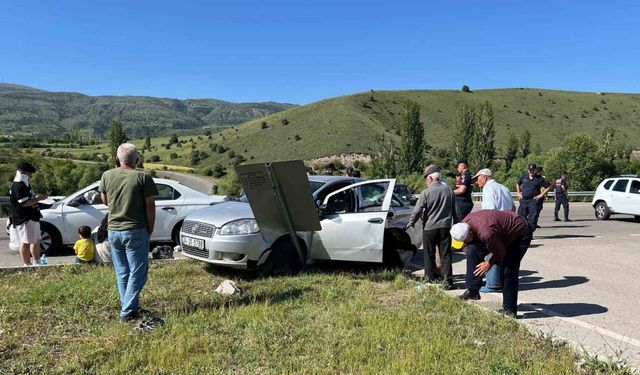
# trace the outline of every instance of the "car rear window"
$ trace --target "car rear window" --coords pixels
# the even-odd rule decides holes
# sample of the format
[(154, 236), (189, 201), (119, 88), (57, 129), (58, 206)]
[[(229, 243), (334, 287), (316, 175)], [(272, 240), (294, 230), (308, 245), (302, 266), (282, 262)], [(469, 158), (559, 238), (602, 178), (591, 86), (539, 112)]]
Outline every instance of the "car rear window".
[(604, 189), (609, 190), (609, 189), (613, 183), (614, 180), (610, 180), (606, 181), (604, 185)]
[(636, 194), (640, 194), (640, 180), (632, 180), (631, 182), (630, 193)]
[(615, 184), (612, 190), (618, 192), (625, 192), (629, 180), (627, 179), (619, 179)]

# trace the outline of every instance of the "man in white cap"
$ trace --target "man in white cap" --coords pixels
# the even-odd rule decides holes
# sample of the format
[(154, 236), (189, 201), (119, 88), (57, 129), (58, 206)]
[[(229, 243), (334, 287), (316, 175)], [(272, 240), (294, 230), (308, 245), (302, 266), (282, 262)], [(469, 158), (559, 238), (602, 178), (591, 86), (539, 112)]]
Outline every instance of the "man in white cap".
[[(515, 212), (515, 205), (510, 192), (507, 187), (495, 181), (492, 176), (492, 171), (487, 168), (481, 170), (472, 177), (472, 182), (476, 184), (482, 188), (482, 209), (490, 209), (502, 211), (511, 211)], [(481, 288), (480, 292), (488, 293), (499, 292), (502, 290), (503, 278), (503, 269), (500, 264), (496, 264), (487, 272), (486, 279), (486, 285)]]
[[(466, 284), (467, 290), (459, 297), (464, 300), (480, 300), (479, 290), (482, 285), (482, 277), (494, 264), (501, 263), (504, 268), (503, 307), (504, 316), (516, 317), (517, 309), (517, 298), (519, 286), (519, 275), (520, 263), (530, 244), (532, 237), (532, 229), (526, 219), (510, 211), (481, 210), (470, 214), (460, 223), (456, 224), (451, 228), (452, 246), (455, 249), (465, 248), (467, 258)], [(484, 258), (489, 255), (488, 259)]]
[(457, 219), (455, 196), (452, 188), (447, 184), (442, 182), (440, 170), (436, 165), (430, 165), (424, 169), (423, 175), (427, 188), (420, 195), (407, 225), (407, 229), (415, 225), (418, 219), (422, 219), (423, 227), (423, 243), (425, 266), (425, 279), (429, 282), (437, 282), (435, 266), (435, 260), (436, 248), (438, 248), (441, 262), (440, 275), (443, 279), (445, 288), (449, 289), (453, 286), (452, 267), (451, 237), (449, 231), (453, 224)]

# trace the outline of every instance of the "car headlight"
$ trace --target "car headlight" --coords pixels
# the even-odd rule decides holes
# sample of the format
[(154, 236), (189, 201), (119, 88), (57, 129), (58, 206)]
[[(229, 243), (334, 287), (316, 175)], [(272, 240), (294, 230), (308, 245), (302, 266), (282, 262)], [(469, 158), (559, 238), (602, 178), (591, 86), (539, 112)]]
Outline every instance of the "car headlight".
[(243, 235), (257, 233), (260, 229), (255, 219), (240, 219), (228, 223), (223, 226), (220, 231), (220, 235)]

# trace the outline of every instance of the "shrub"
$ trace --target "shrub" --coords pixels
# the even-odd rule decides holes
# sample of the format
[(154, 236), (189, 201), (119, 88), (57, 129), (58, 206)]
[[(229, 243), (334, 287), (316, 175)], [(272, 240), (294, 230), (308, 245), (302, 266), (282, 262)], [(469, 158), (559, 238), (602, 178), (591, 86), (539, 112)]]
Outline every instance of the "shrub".
[(285, 118), (281, 120), (282, 125), (286, 125), (285, 126), (289, 124), (289, 121)]
[(261, 124), (261, 129), (265, 129), (269, 127), (266, 121), (262, 121)]
[(302, 137), (300, 135), (296, 134), (294, 138), (296, 142), (297, 141), (298, 141), (302, 139)]
[(462, 92), (469, 93), (471, 93), (472, 92), (469, 87), (468, 85), (463, 85), (462, 90)]
[(161, 161), (161, 158), (157, 155), (152, 155), (151, 158), (151, 162), (153, 162), (153, 163)]

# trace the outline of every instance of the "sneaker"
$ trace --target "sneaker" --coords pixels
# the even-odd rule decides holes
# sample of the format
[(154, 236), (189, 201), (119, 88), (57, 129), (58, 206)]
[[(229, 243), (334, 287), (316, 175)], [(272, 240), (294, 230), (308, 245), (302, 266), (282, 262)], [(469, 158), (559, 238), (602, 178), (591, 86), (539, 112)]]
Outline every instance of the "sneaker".
[(459, 296), (460, 299), (465, 300), (480, 300), (481, 298), (479, 293), (480, 292), (467, 289), (463, 294)]
[(479, 292), (484, 293), (501, 293), (502, 291), (502, 289), (498, 288), (491, 288), (484, 286), (480, 288)]
[(568, 222), (572, 222), (573, 220), (567, 218), (563, 221)]
[(127, 323), (133, 322), (141, 318), (142, 318), (141, 309), (134, 311), (128, 315), (126, 316), (121, 316), (120, 319), (120, 323), (124, 324)]
[(499, 309), (501, 310), (497, 311), (505, 317), (516, 319), (517, 317), (517, 312), (515, 311), (511, 310)]

